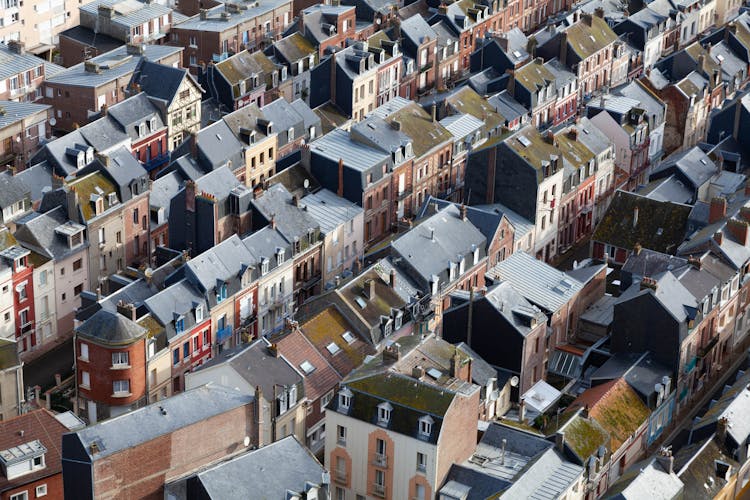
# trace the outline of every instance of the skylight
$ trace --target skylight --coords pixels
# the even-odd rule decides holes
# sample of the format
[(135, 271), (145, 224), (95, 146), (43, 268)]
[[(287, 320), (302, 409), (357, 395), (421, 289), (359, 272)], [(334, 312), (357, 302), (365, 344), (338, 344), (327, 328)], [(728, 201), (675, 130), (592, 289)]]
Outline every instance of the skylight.
[(302, 369), (304, 373), (308, 375), (312, 373), (315, 369), (315, 368), (309, 361), (305, 360), (300, 364), (300, 368)]
[(340, 351), (342, 349), (334, 342), (329, 343), (326, 348), (328, 350), (330, 354), (334, 355)]
[(441, 376), (442, 378), (443, 373), (435, 368), (429, 368), (426, 373), (431, 377), (436, 380), (438, 380)]
[(346, 341), (346, 343), (350, 345), (355, 341), (355, 337), (353, 335), (350, 331), (347, 331), (342, 334), (342, 338)]
[(518, 137), (518, 141), (525, 147), (527, 147), (531, 145), (531, 141), (526, 137), (522, 135), (519, 135)]

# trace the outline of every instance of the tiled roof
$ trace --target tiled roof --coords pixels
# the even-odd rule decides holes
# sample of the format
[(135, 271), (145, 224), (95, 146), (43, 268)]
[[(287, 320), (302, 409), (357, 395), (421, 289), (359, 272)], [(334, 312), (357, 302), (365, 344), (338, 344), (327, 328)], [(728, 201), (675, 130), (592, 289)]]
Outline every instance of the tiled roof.
[[(337, 309), (333, 306), (329, 306), (318, 314), (301, 324), (300, 328), (305, 336), (315, 347), (320, 354), (336, 371), (343, 378), (361, 364), (366, 355), (374, 353), (372, 348), (355, 334), (353, 328)], [(327, 349), (332, 342), (341, 350), (333, 354)], [(347, 332), (351, 332), (351, 343), (342, 337)]]
[(278, 352), (294, 366), (299, 367), (306, 361), (314, 367), (314, 371), (308, 374), (303, 373), (303, 381), (306, 397), (311, 401), (315, 401), (336, 387), (342, 378), (316, 349), (301, 330), (295, 329), (282, 337), (272, 339), (277, 346)]

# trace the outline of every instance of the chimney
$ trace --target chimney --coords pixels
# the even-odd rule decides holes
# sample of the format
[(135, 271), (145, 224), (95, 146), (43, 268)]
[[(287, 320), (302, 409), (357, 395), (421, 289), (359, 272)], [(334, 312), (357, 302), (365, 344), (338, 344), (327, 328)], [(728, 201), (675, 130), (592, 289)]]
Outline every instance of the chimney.
[(638, 223), (639, 213), (639, 207), (635, 206), (633, 210), (633, 228), (636, 228)]
[(640, 290), (649, 289), (656, 291), (658, 287), (658, 284), (655, 279), (645, 276), (647, 277), (643, 277), (640, 283)]
[(78, 210), (78, 197), (77, 193), (73, 187), (68, 187), (66, 190), (66, 194), (67, 208), (68, 218), (73, 221), (79, 221)]
[(255, 389), (255, 397), (253, 401), (253, 410), (255, 414), (255, 423), (257, 435), (256, 440), (257, 446), (261, 447), (265, 444), (263, 439), (264, 431), (263, 408), (263, 393), (262, 388), (259, 384)]
[(435, 241), (435, 232), (434, 228), (430, 227), (428, 229), (430, 235), (430, 239), (431, 241)]
[(185, 198), (186, 210), (190, 212), (195, 212), (195, 208), (196, 186), (194, 180), (187, 180), (185, 183)]
[(727, 228), (736, 241), (743, 246), (747, 246), (749, 242), (748, 237), (749, 230), (748, 222), (744, 220), (730, 219), (727, 222)]
[(525, 400), (521, 398), (519, 405), (519, 423), (524, 424), (526, 420), (526, 415)]
[(689, 264), (693, 267), (698, 270), (700, 270), (702, 266), (702, 262), (700, 258), (700, 257), (693, 256), (689, 256), (687, 260)]
[(394, 130), (400, 131), (401, 129), (401, 124), (398, 120), (394, 119), (391, 121), (391, 125)]
[(565, 435), (564, 431), (558, 431), (555, 435), (555, 444), (558, 450), (562, 453), (564, 453), (565, 449)]
[(200, 20), (207, 20), (208, 18), (208, 9), (200, 9)]
[(568, 131), (568, 135), (569, 139), (573, 141), (577, 141), (578, 136), (578, 132), (577, 128), (573, 127), (571, 127)]
[(674, 458), (670, 448), (666, 448), (662, 447), (657, 454), (656, 458), (658, 463), (662, 466), (663, 470), (668, 474), (672, 474), (674, 471)]
[(602, 19), (604, 18), (604, 9), (601, 7), (597, 7), (594, 11), (594, 15)]
[(338, 162), (338, 183), (337, 194), (339, 197), (343, 197), (344, 185), (343, 187), (344, 167), (344, 163), (341, 157)]
[(292, 198), (292, 204), (297, 207), (299, 207), (299, 198), (297, 195), (293, 195)]
[(395, 362), (400, 360), (400, 345), (395, 342), (385, 347), (382, 354), (384, 362)]
[(438, 8), (438, 13), (441, 15), (447, 15), (447, 6), (445, 3), (441, 3)]
[(108, 167), (110, 166), (110, 158), (108, 155), (102, 154), (97, 153), (96, 156), (97, 159), (103, 166)]
[(550, 144), (554, 145), (555, 141), (555, 135), (553, 131), (549, 130), (545, 133), (544, 137), (545, 141)]
[(417, 365), (412, 368), (412, 377), (416, 379), (421, 379), (425, 372), (423, 367), (421, 365)]
[(718, 245), (721, 245), (723, 241), (723, 235), (722, 231), (718, 231), (714, 234), (713, 238)]
[(636, 242), (635, 246), (634, 244), (633, 253), (636, 255), (640, 255), (640, 254), (642, 250), (642, 245), (638, 242)]
[(268, 350), (272, 357), (276, 358), (280, 357), (279, 356), (278, 348), (276, 343), (272, 343), (272, 344), (268, 346)]
[(107, 116), (108, 112), (108, 106), (106, 103), (102, 105), (100, 109), (100, 113), (102, 117)]
[(471, 382), (471, 358), (462, 359), (457, 348), (456, 347), (450, 361), (450, 375), (455, 378), (467, 382)]
[(460, 216), (462, 220), (466, 221), (467, 219), (467, 215), (468, 209), (466, 205), (464, 204), (463, 203), (460, 207)]
[(396, 288), (396, 273), (395, 269), (391, 269), (390, 271), (389, 278), (389, 283), (391, 288), (394, 289)]
[(369, 301), (375, 298), (375, 279), (368, 279), (364, 281), (363, 291), (365, 296)]
[(722, 417), (718, 419), (716, 427), (716, 437), (718, 444), (721, 449), (724, 449), (726, 441), (729, 423), (727, 417)]
[(725, 198), (721, 197), (715, 197), (711, 199), (709, 213), (709, 224), (712, 224), (726, 217), (727, 206), (727, 202)]
[(593, 20), (592, 21), (592, 16), (593, 15), (585, 13), (581, 15), (581, 21), (588, 26), (592, 26)]
[(7, 44), (10, 51), (16, 54), (21, 55), (25, 55), (25, 43), (21, 41), (17, 40), (10, 40)]
[(145, 51), (145, 45), (136, 43), (128, 43), (126, 46), (126, 53), (130, 55), (138, 56), (142, 56)]
[(276, 229), (277, 225), (275, 215), (276, 214), (272, 215), (271, 215), (270, 219), (269, 224), (272, 229)]
[(750, 207), (741, 207), (739, 213), (739, 215), (743, 221), (744, 220), (750, 223)]
[(437, 120), (437, 106), (435, 102), (433, 102), (431, 108), (431, 115), (432, 121), (434, 124)]
[(195, 159), (197, 159), (198, 155), (198, 134), (196, 131), (192, 131), (190, 137), (190, 144), (189, 142), (190, 150), (190, 155)]
[(117, 314), (118, 313), (130, 320), (135, 322), (137, 319), (137, 312), (135, 306), (131, 303), (127, 303), (121, 300), (116, 305)]

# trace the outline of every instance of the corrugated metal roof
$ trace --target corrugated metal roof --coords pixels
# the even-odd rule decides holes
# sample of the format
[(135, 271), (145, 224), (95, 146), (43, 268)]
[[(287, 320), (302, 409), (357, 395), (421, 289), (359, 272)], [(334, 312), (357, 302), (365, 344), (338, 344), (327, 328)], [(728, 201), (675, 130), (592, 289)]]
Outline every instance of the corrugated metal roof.
[(133, 72), (142, 56), (152, 61), (158, 61), (173, 54), (181, 52), (184, 48), (164, 45), (158, 45), (146, 44), (144, 48), (143, 56), (127, 54), (127, 47), (123, 46), (94, 58), (89, 61), (103, 66), (109, 66), (109, 69), (102, 69), (100, 73), (86, 71), (84, 63), (77, 64), (47, 79), (48, 82), (54, 84), (87, 87), (98, 87), (125, 76)]
[(573, 278), (524, 252), (515, 252), (507, 259), (499, 263), (487, 273), (492, 279), (509, 281), (518, 292), (531, 302), (548, 311), (553, 312), (558, 310), (582, 289), (582, 284)]
[[(215, 32), (221, 32), (235, 28), (239, 24), (266, 14), (286, 4), (291, 4), (290, 0), (264, 0), (262, 1), (246, 1), (234, 2), (243, 8), (247, 6), (247, 9), (236, 12), (229, 12), (223, 4), (217, 6), (208, 10), (208, 19), (201, 19), (200, 15), (194, 16), (174, 27), (180, 29)], [(222, 18), (221, 14), (225, 12), (228, 14), (229, 18)]]
[(17, 54), (11, 51), (6, 44), (0, 42), (0, 81), (26, 71), (31, 70), (39, 66), (44, 65), (44, 61), (29, 53), (21, 54)]
[(335, 229), (342, 224), (354, 219), (357, 215), (363, 212), (363, 209), (357, 205), (345, 199), (340, 197), (328, 190), (324, 189), (316, 193), (305, 196), (302, 201), (306, 207), (307, 211), (317, 222), (320, 226), (322, 232), (326, 234)]
[(0, 114), (0, 128), (4, 128), (28, 117), (45, 110), (51, 108), (51, 106), (47, 105), (24, 102), (17, 102), (0, 100), (0, 107), (5, 112)]
[(172, 9), (164, 5), (157, 3), (144, 3), (137, 0), (105, 0), (98, 2), (91, 2), (78, 8), (82, 11), (98, 17), (98, 10), (99, 6), (107, 6), (112, 7), (114, 11), (110, 23), (121, 25), (129, 28), (142, 25), (151, 20), (171, 13)]
[(361, 171), (365, 171), (386, 160), (390, 157), (387, 153), (379, 151), (356, 142), (352, 140), (347, 132), (341, 129), (336, 129), (310, 144), (310, 150), (314, 153), (337, 162), (342, 158), (346, 167)]
[(444, 127), (456, 138), (460, 139), (470, 135), (481, 129), (483, 122), (474, 116), (467, 114), (456, 114), (442, 119), (439, 123)]

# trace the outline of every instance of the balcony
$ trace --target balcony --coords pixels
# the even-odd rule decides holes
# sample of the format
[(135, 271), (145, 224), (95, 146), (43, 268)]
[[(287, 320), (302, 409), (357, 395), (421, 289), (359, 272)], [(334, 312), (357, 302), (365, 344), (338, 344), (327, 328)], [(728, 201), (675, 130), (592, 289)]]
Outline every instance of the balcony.
[(22, 335), (25, 334), (33, 332), (34, 328), (33, 327), (33, 323), (29, 322), (20, 327), (20, 331)]
[(144, 162), (142, 162), (146, 170), (150, 172), (151, 171), (169, 162), (170, 158), (170, 154), (168, 153), (161, 153), (150, 159)]
[(685, 366), (684, 370), (685, 374), (688, 374), (692, 372), (692, 371), (696, 366), (698, 357), (694, 356)]
[(216, 335), (217, 333), (217, 343), (222, 343), (232, 335), (233, 331), (231, 327), (228, 326), (217, 330)]
[(10, 94), (12, 98), (24, 95), (29, 91), (29, 87), (23, 86), (24, 87), (14, 88), (16, 89), (11, 88), (10, 90)]
[(372, 464), (379, 467), (383, 468), (387, 468), (388, 467), (388, 463), (387, 456), (383, 454), (378, 453), (374, 453), (373, 455)]
[(373, 495), (374, 495), (381, 498), (385, 498), (386, 496), (386, 489), (385, 485), (380, 484), (376, 483), (373, 483)]
[(719, 335), (715, 335), (706, 345), (698, 349), (698, 358), (702, 358), (708, 355), (718, 342), (719, 338)]

